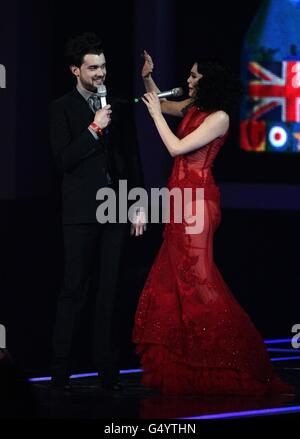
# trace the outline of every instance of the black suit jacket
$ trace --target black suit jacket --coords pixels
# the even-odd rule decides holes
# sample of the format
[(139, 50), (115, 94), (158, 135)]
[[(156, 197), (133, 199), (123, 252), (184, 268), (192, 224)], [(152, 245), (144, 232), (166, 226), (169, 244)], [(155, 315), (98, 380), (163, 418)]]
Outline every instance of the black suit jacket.
[(108, 102), (112, 108), (112, 119), (106, 134), (97, 140), (89, 130), (88, 127), (94, 118), (94, 114), (85, 100), (76, 88), (69, 93), (51, 103), (50, 110), (50, 138), (56, 164), (62, 176), (62, 200), (63, 222), (67, 224), (96, 223), (96, 209), (100, 202), (96, 200), (96, 193), (102, 187), (109, 186), (107, 178), (107, 170), (111, 174), (114, 189), (118, 188), (118, 179), (127, 179), (129, 188), (136, 186), (143, 186), (143, 182), (138, 147), (136, 139), (133, 117), (133, 110), (129, 104), (123, 101), (111, 98)]

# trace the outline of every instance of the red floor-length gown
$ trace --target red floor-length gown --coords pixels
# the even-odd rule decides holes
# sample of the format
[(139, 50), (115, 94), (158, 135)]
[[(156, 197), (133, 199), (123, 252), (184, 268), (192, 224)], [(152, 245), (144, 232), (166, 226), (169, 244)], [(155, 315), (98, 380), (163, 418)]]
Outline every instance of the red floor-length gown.
[[(133, 340), (137, 345), (137, 352), (141, 357), (143, 372), (142, 382), (145, 386), (158, 389), (164, 394), (219, 394), (264, 395), (269, 393), (290, 392), (291, 387), (282, 382), (274, 373), (263, 340), (246, 313), (239, 305), (226, 285), (213, 260), (213, 237), (220, 221), (220, 203), (219, 190), (214, 181), (211, 170), (215, 158), (227, 135), (216, 139), (207, 145), (191, 153), (176, 157), (168, 185), (169, 189), (177, 187), (182, 189), (200, 187), (204, 188), (204, 230), (200, 234), (185, 234), (185, 223), (175, 223), (171, 213), (171, 222), (165, 225), (164, 240), (150, 272), (141, 295), (136, 313)], [(182, 138), (197, 128), (204, 120), (208, 114), (193, 106), (188, 111), (178, 127), (177, 136)]]

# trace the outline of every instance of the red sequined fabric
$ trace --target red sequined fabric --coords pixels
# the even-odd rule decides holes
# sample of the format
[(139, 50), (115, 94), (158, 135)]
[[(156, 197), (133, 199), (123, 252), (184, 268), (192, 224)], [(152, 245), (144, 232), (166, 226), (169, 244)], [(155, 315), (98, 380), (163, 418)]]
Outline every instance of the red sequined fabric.
[[(202, 200), (202, 213), (204, 217), (204, 227), (201, 233), (186, 234), (186, 226), (190, 224), (184, 220), (178, 224), (174, 219), (174, 205), (171, 204), (170, 214), (171, 222), (165, 225), (164, 240), (150, 272), (141, 295), (136, 313), (133, 340), (137, 345), (136, 351), (140, 355), (143, 372), (142, 382), (145, 386), (158, 389), (165, 394), (218, 394), (263, 395), (270, 393), (288, 393), (293, 390), (276, 376), (271, 365), (263, 340), (248, 316), (238, 304), (224, 281), (213, 260), (213, 239), (214, 233), (220, 222), (220, 211), (219, 190), (214, 181), (211, 171), (212, 164), (226, 137), (226, 135), (191, 153), (175, 158), (172, 172), (168, 184), (169, 189), (204, 188), (204, 200)], [(177, 135), (181, 139), (197, 128), (209, 114), (200, 111), (195, 107), (190, 107), (178, 128)], [(193, 194), (192, 207), (196, 209), (197, 196)]]

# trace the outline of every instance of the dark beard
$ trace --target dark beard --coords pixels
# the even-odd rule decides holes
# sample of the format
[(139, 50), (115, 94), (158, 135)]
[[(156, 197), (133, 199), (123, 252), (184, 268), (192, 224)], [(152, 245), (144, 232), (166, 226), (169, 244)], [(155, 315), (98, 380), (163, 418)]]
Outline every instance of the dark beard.
[(81, 81), (84, 88), (89, 91), (95, 93), (93, 92), (97, 92), (97, 87), (94, 86), (84, 81), (85, 82)]

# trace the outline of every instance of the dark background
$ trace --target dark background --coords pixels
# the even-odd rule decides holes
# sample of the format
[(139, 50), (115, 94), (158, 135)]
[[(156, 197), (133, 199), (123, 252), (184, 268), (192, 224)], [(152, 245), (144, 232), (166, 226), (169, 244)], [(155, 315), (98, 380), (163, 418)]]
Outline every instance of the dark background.
[[(1, 140), (0, 173), (1, 177), (0, 226), (1, 235), (0, 295), (0, 322), (6, 326), (8, 347), (14, 358), (32, 375), (47, 372), (51, 351), (51, 333), (55, 311), (55, 303), (62, 275), (62, 250), (60, 220), (59, 183), (54, 169), (48, 138), (48, 105), (51, 100), (67, 92), (73, 85), (72, 77), (64, 63), (63, 47), (67, 38), (85, 31), (96, 31), (103, 39), (108, 67), (107, 88), (110, 93), (130, 98), (143, 92), (140, 76), (142, 50), (146, 48), (153, 56), (156, 69), (154, 75), (162, 89), (186, 85), (186, 79), (195, 55), (222, 57), (239, 75), (241, 49), (245, 33), (260, 3), (255, 0), (244, 2), (157, 0), (115, 1), (84, 4), (56, 1), (32, 1), (23, 2), (14, 0), (5, 5), (0, 18), (0, 63), (6, 65), (8, 74), (7, 89), (0, 89)], [(266, 338), (290, 337), (291, 326), (299, 321), (299, 237), (300, 211), (246, 208), (243, 200), (243, 208), (228, 209), (224, 204), (222, 223), (215, 240), (215, 253), (218, 266), (238, 299)], [(217, 181), (221, 183), (231, 182), (240, 188), (246, 183), (263, 185), (300, 184), (299, 157), (283, 155), (248, 154), (238, 149), (238, 118), (233, 121), (230, 137), (217, 159), (214, 170)], [(140, 291), (161, 241), (162, 226), (152, 224), (144, 237), (136, 239), (128, 238), (124, 252), (124, 261), (120, 278), (120, 318), (122, 322), (123, 367), (138, 365), (130, 340), (134, 312)], [(135, 111), (146, 183), (148, 187), (164, 185), (172, 162), (161, 145), (150, 119), (141, 104)], [(89, 321), (90, 303), (88, 303), (78, 344), (78, 362), (75, 369), (90, 370), (90, 332)], [(172, 127), (176, 127), (176, 121), (168, 119)]]

